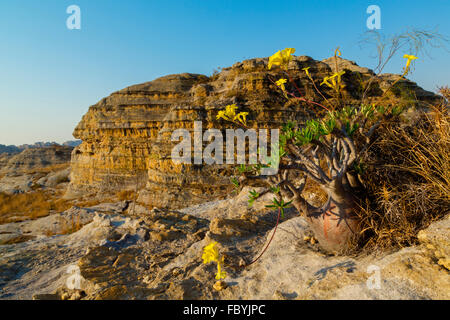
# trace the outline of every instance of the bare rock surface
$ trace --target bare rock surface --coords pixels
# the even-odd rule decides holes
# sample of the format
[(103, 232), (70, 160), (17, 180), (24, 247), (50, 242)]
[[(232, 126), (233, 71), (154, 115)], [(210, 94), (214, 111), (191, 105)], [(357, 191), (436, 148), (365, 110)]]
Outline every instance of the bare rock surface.
[(120, 214), (128, 207), (128, 203), (125, 201), (115, 203), (106, 203), (86, 208), (73, 207), (61, 213), (52, 214), (48, 216), (39, 219), (20, 222), (9, 223), (0, 225), (0, 243), (5, 243), (15, 238), (24, 237), (31, 239), (48, 236), (49, 235), (55, 235), (65, 231), (67, 232), (71, 230), (78, 229), (91, 222), (96, 214)]
[[(68, 221), (82, 221), (80, 229), (64, 235), (46, 236), (41, 233), (45, 226), (59, 221), (57, 215), (28, 222), (1, 226), (0, 233), (13, 232), (32, 235), (33, 239), (20, 243), (0, 246), (0, 299), (114, 299), (450, 299), (449, 271), (445, 263), (449, 258), (448, 246), (450, 217), (435, 222), (419, 234), (420, 245), (377, 255), (332, 256), (322, 253), (316, 242), (310, 239), (312, 234), (305, 220), (292, 210), (287, 210), (285, 218), (280, 224), (271, 244), (258, 261), (244, 268), (259, 255), (272, 236), (277, 214), (265, 208), (265, 200), (257, 200), (252, 208), (248, 207), (244, 191), (234, 198), (209, 203), (180, 210), (151, 210), (136, 206), (134, 216), (127, 216), (129, 205), (125, 202), (105, 204), (90, 208), (73, 208), (61, 214)], [(202, 248), (212, 241), (219, 241), (220, 253), (224, 256), (227, 278), (219, 290), (214, 289), (216, 267), (214, 263), (206, 265), (202, 263)], [(74, 269), (79, 280), (77, 288), (70, 285)]]
[(70, 168), (70, 167), (64, 169), (49, 173), (49, 174), (37, 180), (37, 184), (41, 185), (40, 186), (53, 188), (57, 186), (59, 184), (65, 182), (69, 182)]
[(426, 247), (432, 254), (439, 264), (448, 270), (450, 270), (450, 240), (449, 236), (450, 230), (450, 215), (447, 215), (447, 218), (440, 221), (434, 223), (428, 228), (419, 232), (418, 237), (419, 239)]
[(25, 175), (11, 176), (6, 176), (0, 179), (0, 192), (3, 192), (9, 194), (13, 194), (27, 192), (32, 190), (31, 188), (33, 184), (33, 177), (30, 175), (23, 174)]
[[(89, 248), (103, 245), (114, 230), (124, 230), (128, 228), (133, 228), (125, 218), (112, 211), (107, 215), (90, 208), (78, 208), (74, 207), (63, 213), (50, 216), (32, 221), (0, 225), (0, 235), (2, 236), (14, 233), (30, 236), (30, 240), (15, 244), (0, 245), (0, 299), (31, 299), (33, 295), (43, 291), (52, 293), (59, 288), (65, 286), (67, 279), (71, 274), (67, 272), (71, 266), (76, 266), (76, 262), (85, 255)], [(74, 233), (58, 234), (51, 236), (46, 236), (49, 227), (57, 231), (74, 222), (78, 224), (80, 229)], [(123, 208), (122, 203), (118, 203), (116, 208)]]
[(270, 247), (260, 261), (238, 276), (227, 279), (229, 283), (235, 283), (223, 292), (223, 298), (241, 299), (249, 296), (255, 299), (362, 299), (450, 299), (450, 281), (448, 272), (436, 263), (423, 246), (403, 249), (397, 252), (381, 256), (355, 257), (331, 257), (318, 252), (314, 252), (306, 248), (303, 238), (307, 229), (306, 223), (300, 216), (285, 222), (280, 225), (279, 231)]

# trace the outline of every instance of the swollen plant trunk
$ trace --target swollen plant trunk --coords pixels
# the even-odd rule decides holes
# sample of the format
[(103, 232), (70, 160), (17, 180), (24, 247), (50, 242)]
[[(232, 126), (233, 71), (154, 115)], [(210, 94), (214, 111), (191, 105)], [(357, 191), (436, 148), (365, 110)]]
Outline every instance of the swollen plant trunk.
[[(327, 252), (337, 254), (342, 253), (349, 249), (353, 238), (359, 233), (360, 220), (354, 213), (354, 208), (355, 204), (351, 192), (346, 191), (339, 181), (333, 181), (333, 183), (325, 188), (328, 195), (328, 199), (324, 206), (318, 209), (310, 207), (306, 212), (306, 217), (315, 236), (322, 248)], [(305, 212), (303, 205), (303, 212)]]

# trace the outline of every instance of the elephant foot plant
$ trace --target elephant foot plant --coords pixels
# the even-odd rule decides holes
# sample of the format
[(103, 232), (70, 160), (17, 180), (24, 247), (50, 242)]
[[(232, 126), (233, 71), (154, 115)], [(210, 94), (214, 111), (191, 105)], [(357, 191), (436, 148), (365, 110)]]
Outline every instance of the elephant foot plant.
[[(361, 173), (360, 155), (367, 149), (371, 142), (374, 131), (382, 122), (399, 114), (400, 110), (394, 109), (389, 111), (371, 106), (349, 107), (337, 112), (330, 112), (324, 119), (308, 121), (305, 127), (299, 128), (293, 123), (289, 123), (284, 126), (280, 135), (279, 150), (280, 161), (277, 174), (270, 176), (259, 175), (258, 171), (265, 166), (261, 165), (250, 167), (244, 169), (238, 181), (240, 185), (252, 184), (259, 180), (259, 185), (266, 185), (265, 189), (259, 193), (252, 191), (250, 195), (251, 202), (263, 194), (269, 192), (275, 193), (275, 197), (270, 207), (279, 208), (284, 208), (291, 205), (306, 217), (315, 236), (324, 250), (337, 253), (347, 249), (353, 237), (359, 233), (359, 220), (354, 212), (355, 204), (354, 194), (362, 185), (360, 173)], [(317, 183), (327, 196), (327, 200), (323, 206), (317, 207), (308, 202), (302, 194), (308, 179)]]

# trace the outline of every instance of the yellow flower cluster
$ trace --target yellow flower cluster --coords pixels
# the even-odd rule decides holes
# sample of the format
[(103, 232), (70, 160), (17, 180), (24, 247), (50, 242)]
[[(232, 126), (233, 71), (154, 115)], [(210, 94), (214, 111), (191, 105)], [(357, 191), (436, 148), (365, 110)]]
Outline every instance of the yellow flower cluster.
[[(286, 49), (277, 52), (270, 57), (269, 58), (268, 69), (270, 70), (274, 65), (279, 66), (283, 69), (287, 71), (288, 64), (292, 59), (292, 55), (297, 51), (293, 48), (284, 48)], [(335, 50), (334, 54), (336, 65), (336, 72), (330, 76), (325, 77), (320, 85), (325, 85), (339, 93), (342, 88), (341, 83), (341, 78), (345, 73), (345, 71), (339, 71), (338, 66), (337, 57), (342, 55), (339, 47)], [(391, 87), (401, 79), (409, 73), (412, 61), (418, 59), (418, 58), (413, 55), (404, 54), (403, 58), (407, 59), (406, 66), (404, 67), (402, 76), (396, 81), (391, 85)], [(274, 83), (282, 90), (285, 97), (288, 98), (285, 83), (287, 83), (287, 79), (282, 78)], [(309, 71), (310, 67), (306, 67), (301, 69), (306, 73), (307, 77), (311, 80), (316, 90), (323, 96), (319, 90), (316, 86), (313, 80)], [(226, 113), (227, 112), (223, 111), (216, 117), (225, 119), (229, 120), (233, 117), (228, 117), (229, 119), (226, 118)], [(323, 99), (327, 100), (326, 98)]]
[[(322, 85), (324, 84), (333, 89), (337, 91), (340, 89), (341, 77), (344, 73), (345, 75), (345, 71), (342, 71), (335, 73), (331, 76), (326, 76), (321, 84)], [(329, 82), (330, 80), (331, 82), (331, 83)], [(336, 79), (337, 77), (337, 81)]]
[(203, 262), (205, 264), (212, 262), (216, 262), (218, 271), (216, 275), (216, 279), (218, 280), (226, 278), (226, 272), (222, 270), (222, 265), (224, 262), (224, 257), (219, 255), (219, 252), (217, 248), (217, 242), (211, 242), (209, 245), (205, 246), (203, 250), (204, 252), (202, 256)]
[(271, 69), (273, 65), (277, 65), (286, 70), (289, 63), (292, 59), (292, 54), (294, 54), (296, 50), (293, 48), (287, 48), (285, 49), (277, 52), (269, 58), (268, 68), (269, 70)]
[(225, 110), (223, 110), (219, 111), (216, 117), (217, 120), (222, 119), (233, 122), (238, 121), (243, 124), (246, 125), (246, 117), (248, 114), (248, 112), (241, 112), (237, 114), (236, 115), (237, 105), (233, 104), (231, 105), (226, 106)]

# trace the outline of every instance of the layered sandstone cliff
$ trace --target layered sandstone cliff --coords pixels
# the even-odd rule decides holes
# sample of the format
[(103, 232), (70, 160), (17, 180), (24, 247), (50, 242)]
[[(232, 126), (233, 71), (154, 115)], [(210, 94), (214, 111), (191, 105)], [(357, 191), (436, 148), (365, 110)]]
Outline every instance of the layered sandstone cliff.
[[(319, 110), (310, 105), (284, 98), (272, 81), (278, 79), (277, 70), (267, 71), (267, 57), (243, 61), (232, 66), (211, 77), (195, 74), (183, 74), (164, 76), (153, 81), (129, 87), (114, 93), (92, 106), (75, 129), (74, 136), (84, 142), (72, 152), (72, 161), (71, 183), (66, 196), (76, 196), (82, 194), (95, 194), (125, 190), (139, 190), (139, 200), (151, 206), (178, 208), (222, 197), (231, 191), (229, 176), (233, 167), (224, 165), (175, 165), (170, 156), (172, 148), (176, 143), (169, 140), (174, 129), (185, 128), (193, 131), (194, 121), (202, 121), (204, 128), (233, 128), (231, 124), (216, 120), (217, 111), (232, 103), (238, 104), (239, 111), (249, 112), (248, 120), (251, 126), (262, 128), (274, 128), (289, 120), (303, 121)], [(315, 93), (313, 86), (302, 69), (307, 66), (318, 87), (324, 77), (333, 74), (334, 59), (328, 59), (321, 62), (305, 56), (294, 57), (289, 67), (294, 80), (307, 97), (320, 103), (323, 98)], [(339, 66), (346, 71), (343, 80), (345, 87), (343, 94), (350, 101), (360, 99), (362, 92), (359, 83), (373, 75), (373, 71), (358, 66), (353, 62), (339, 58)], [(391, 98), (407, 101), (409, 96), (422, 101), (432, 102), (437, 96), (420, 88), (413, 82), (402, 80), (398, 83), (402, 89)], [(376, 78), (368, 94), (369, 99), (379, 97), (398, 76), (384, 75)], [(325, 96), (329, 93), (324, 89)]]

